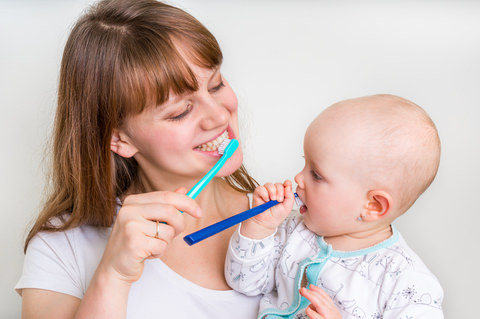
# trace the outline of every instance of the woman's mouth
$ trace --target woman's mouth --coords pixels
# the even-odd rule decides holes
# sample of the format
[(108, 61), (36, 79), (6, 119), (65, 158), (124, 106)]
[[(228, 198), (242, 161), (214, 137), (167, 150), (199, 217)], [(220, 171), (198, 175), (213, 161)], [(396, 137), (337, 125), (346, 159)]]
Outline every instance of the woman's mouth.
[(221, 135), (216, 138), (215, 139), (203, 144), (197, 146), (195, 149), (198, 150), (205, 152), (210, 152), (219, 150), (218, 149), (218, 148), (223, 141), (229, 137), (227, 130), (225, 130)]

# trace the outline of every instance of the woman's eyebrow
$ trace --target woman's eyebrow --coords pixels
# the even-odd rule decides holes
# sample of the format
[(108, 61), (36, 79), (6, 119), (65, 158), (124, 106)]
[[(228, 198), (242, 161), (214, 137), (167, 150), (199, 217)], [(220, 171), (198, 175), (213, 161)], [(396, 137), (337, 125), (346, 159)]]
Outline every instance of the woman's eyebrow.
[(213, 68), (212, 71), (213, 71), (210, 77), (209, 76), (209, 81), (213, 79), (220, 71), (220, 66), (217, 66)]

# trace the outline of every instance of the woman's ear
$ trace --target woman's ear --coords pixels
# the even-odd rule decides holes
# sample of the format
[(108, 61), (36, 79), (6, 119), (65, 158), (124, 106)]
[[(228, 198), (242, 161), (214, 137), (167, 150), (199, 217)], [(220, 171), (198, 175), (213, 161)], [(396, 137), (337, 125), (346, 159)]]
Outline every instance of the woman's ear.
[(392, 196), (388, 192), (381, 190), (372, 190), (367, 193), (367, 201), (364, 213), (366, 215), (362, 215), (362, 219), (366, 221), (373, 221), (378, 220), (388, 215), (392, 206), (393, 202)]
[(117, 129), (114, 129), (112, 136), (111, 143), (111, 151), (125, 158), (130, 158), (135, 155), (138, 151), (133, 145), (128, 137), (124, 132)]

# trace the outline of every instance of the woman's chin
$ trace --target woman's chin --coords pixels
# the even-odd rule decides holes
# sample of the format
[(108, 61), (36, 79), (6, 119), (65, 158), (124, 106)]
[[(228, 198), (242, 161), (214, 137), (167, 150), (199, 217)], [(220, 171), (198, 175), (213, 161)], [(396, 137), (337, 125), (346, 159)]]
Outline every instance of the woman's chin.
[(239, 147), (235, 152), (225, 163), (222, 168), (217, 175), (218, 176), (223, 177), (228, 176), (232, 174), (241, 167), (241, 166), (243, 162), (243, 154), (241, 148)]

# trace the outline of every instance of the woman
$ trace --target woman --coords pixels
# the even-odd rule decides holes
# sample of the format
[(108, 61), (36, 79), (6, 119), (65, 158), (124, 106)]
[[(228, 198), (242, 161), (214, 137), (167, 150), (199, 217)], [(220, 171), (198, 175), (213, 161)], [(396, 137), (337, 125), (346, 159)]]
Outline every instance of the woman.
[(184, 194), (216, 163), (220, 155), (210, 142), (239, 137), (236, 96), (220, 71), (222, 54), (214, 37), (196, 19), (179, 9), (153, 0), (105, 0), (92, 7), (75, 25), (67, 42), (62, 60), (53, 146), (52, 192), (27, 239), (24, 271), (16, 287), (22, 297), (23, 318), (107, 318), (142, 317), (169, 318), (252, 318), (256, 315), (258, 299), (244, 296), (229, 289), (223, 275), (223, 265), (229, 238), (234, 229), (228, 230), (194, 246), (187, 246), (182, 239), (184, 235), (250, 207), (247, 195), (257, 185), (242, 166), (242, 151), (240, 146), (195, 201)]

